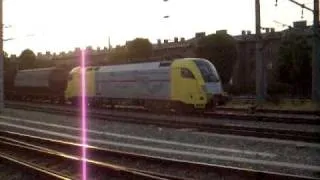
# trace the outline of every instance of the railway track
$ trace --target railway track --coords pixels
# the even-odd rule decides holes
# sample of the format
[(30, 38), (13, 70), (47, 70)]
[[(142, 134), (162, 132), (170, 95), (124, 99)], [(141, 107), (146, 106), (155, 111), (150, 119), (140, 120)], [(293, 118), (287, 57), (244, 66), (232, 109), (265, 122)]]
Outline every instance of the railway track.
[[(256, 113), (276, 113), (280, 114), (297, 115), (315, 116), (320, 116), (320, 111), (314, 110), (302, 111), (304, 110), (285, 110), (267, 109), (259, 109), (259, 107), (256, 111)], [(236, 108), (226, 107), (220, 106), (222, 107), (218, 107), (217, 110), (226, 111), (238, 112), (242, 112), (243, 113), (248, 112), (248, 109), (242, 108)]]
[[(175, 180), (184, 179), (237, 179), (241, 180), (248, 179), (271, 179), (275, 180), (282, 179), (292, 180), (309, 179), (318, 179), (314, 177), (296, 176), (286, 174), (267, 172), (269, 171), (256, 171), (249, 169), (244, 169), (200, 163), (157, 157), (143, 155), (88, 146), (87, 151), (89, 160), (87, 161), (90, 171), (91, 177), (97, 179), (104, 179), (112, 177), (119, 179), (171, 179)], [(0, 149), (3, 154), (12, 157), (16, 157), (30, 164), (35, 164), (42, 167), (48, 172), (56, 172), (53, 174), (62, 176), (67, 179), (79, 179), (79, 154), (81, 145), (70, 142), (65, 142), (57, 140), (38, 137), (6, 131), (0, 131)]]
[[(225, 134), (232, 134), (245, 136), (249, 136), (269, 138), (273, 138), (291, 140), (296, 140), (308, 142), (320, 142), (320, 131), (305, 131), (298, 129), (294, 130), (287, 127), (286, 128), (282, 127), (282, 128), (276, 127), (280, 124), (275, 124), (271, 127), (267, 127), (259, 125), (247, 124), (249, 125), (244, 125), (240, 123), (236, 124), (222, 122), (218, 123), (211, 119), (203, 118), (192, 118), (180, 116), (173, 116), (155, 115), (151, 116), (144, 113), (129, 113), (100, 110), (93, 109), (88, 111), (88, 117), (93, 118), (111, 121), (119, 121), (132, 123), (145, 124), (150, 124), (165, 127), (183, 129), (187, 128), (202, 132), (209, 132)], [(37, 111), (64, 115), (75, 116), (79, 115), (80, 111), (73, 107), (64, 107), (53, 105), (44, 105), (40, 106), (39, 104), (19, 104), (6, 104), (7, 107), (21, 109), (31, 111)]]
[[(275, 109), (263, 109), (259, 108), (255, 110), (258, 113), (278, 113), (282, 114), (301, 115), (314, 115), (319, 117), (320, 115), (320, 109), (306, 110), (295, 110)], [(232, 100), (237, 104), (237, 103), (242, 104), (254, 104), (256, 100), (255, 97), (256, 96), (244, 96), (240, 97), (234, 96), (236, 97), (231, 97)], [(310, 100), (301, 98), (282, 98), (282, 101), (287, 102), (294, 102), (298, 104), (304, 103), (306, 102), (310, 102)], [(248, 109), (244, 108), (234, 108), (221, 106), (221, 107), (216, 108), (219, 110), (228, 111), (243, 112), (247, 112)]]
[[(69, 154), (45, 147), (39, 143), (35, 143), (35, 141), (40, 139), (28, 139), (34, 143), (19, 140), (22, 136), (14, 138), (8, 136), (1, 133), (0, 140), (0, 157), (17, 166), (23, 167), (24, 169), (28, 168), (27, 173), (33, 174), (33, 178), (39, 179), (81, 179), (81, 157), (79, 157), (80, 151), (80, 146), (75, 149), (72, 149), (77, 153)], [(154, 180), (179, 179), (179, 178), (162, 175), (155, 175), (151, 172), (129, 169), (125, 167), (88, 159), (86, 162), (87, 166), (91, 173), (87, 179), (133, 179)], [(46, 145), (50, 144), (56, 147), (63, 144), (54, 143), (53, 141), (47, 141)]]
[(0, 177), (3, 179), (15, 179), (12, 177), (15, 177), (21, 179), (37, 179), (42, 180), (40, 179), (64, 180), (68, 180), (71, 178), (64, 176), (63, 176), (53, 173), (38, 166), (20, 159), (21, 158), (14, 157), (1, 152), (0, 155), (1, 174)]
[[(181, 115), (185, 115), (194, 117), (198, 117), (210, 119), (214, 118), (225, 119), (232, 119), (252, 121), (269, 122), (277, 122), (295, 124), (301, 124), (320, 125), (320, 112), (316, 111), (314, 113), (310, 112), (305, 114), (302, 114), (298, 112), (294, 113), (291, 113), (287, 111), (265, 110), (257, 109), (257, 113), (250, 114), (247, 109), (230, 108), (222, 107), (217, 107), (215, 112), (208, 111), (201, 113), (195, 113), (179, 114)], [(10, 101), (6, 101), (6, 106), (12, 108), (22, 107), (24, 105), (29, 105), (31, 104), (40, 106), (47, 105), (54, 107), (61, 107), (63, 106), (67, 108), (76, 108), (73, 106), (68, 104), (62, 105), (53, 104), (44, 101), (40, 102), (32, 102)], [(175, 116), (180, 115), (172, 112), (161, 112), (159, 109), (159, 112), (152, 112), (140, 107), (120, 106), (114, 110), (121, 112), (135, 112), (146, 113), (155, 114), (153, 113)], [(93, 109), (99, 110), (97, 109), (104, 110), (111, 110), (107, 107), (102, 107)], [(90, 107), (92, 109), (94, 108)]]

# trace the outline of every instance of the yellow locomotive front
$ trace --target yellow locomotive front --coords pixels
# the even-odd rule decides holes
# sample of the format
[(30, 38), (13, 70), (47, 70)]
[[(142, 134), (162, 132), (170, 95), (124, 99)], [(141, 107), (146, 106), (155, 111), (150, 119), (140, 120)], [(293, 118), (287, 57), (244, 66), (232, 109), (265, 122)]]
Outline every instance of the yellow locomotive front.
[[(65, 91), (65, 96), (66, 100), (71, 102), (71, 103), (75, 105), (80, 103), (79, 102), (81, 94), (81, 70), (79, 66), (74, 68), (69, 72), (69, 75), (67, 88)], [(89, 103), (95, 94), (95, 72), (98, 67), (95, 67), (89, 66), (85, 68), (86, 88), (86, 96)]]
[(221, 102), (224, 98), (225, 94), (223, 90), (222, 84), (220, 79), (219, 74), (214, 65), (209, 61), (205, 59), (195, 59), (194, 61), (201, 74), (203, 81), (202, 89), (205, 94), (206, 94), (207, 100), (207, 108), (211, 108), (218, 104), (222, 103)]
[[(195, 58), (183, 58), (164, 63), (157, 62), (153, 63), (143, 63), (123, 65), (94, 67), (86, 67), (86, 72), (85, 76), (87, 81), (86, 88), (86, 95), (89, 104), (99, 104), (103, 103), (109, 105), (116, 102), (120, 99), (130, 102), (138, 101), (144, 106), (149, 109), (150, 103), (157, 107), (164, 106), (167, 108), (180, 109), (188, 111), (189, 108), (194, 109), (206, 109), (214, 107), (223, 93), (221, 82), (217, 71), (212, 63), (205, 59)], [(76, 67), (69, 73), (68, 87), (65, 92), (65, 97), (74, 104), (78, 104), (81, 89), (80, 74), (80, 68)], [(161, 94), (143, 94), (147, 87), (155, 88), (161, 85), (162, 89)], [(143, 83), (134, 75), (138, 73), (142, 77), (148, 77)], [(126, 86), (125, 90), (120, 88)], [(169, 79), (164, 79), (166, 77)]]
[(192, 105), (194, 109), (199, 109), (212, 108), (217, 104), (218, 100), (223, 93), (223, 90), (219, 75), (216, 69), (213, 64), (209, 61), (205, 59), (195, 58), (185, 58), (173, 61), (171, 72), (171, 97), (173, 101), (178, 101), (182, 102), (187, 105)]

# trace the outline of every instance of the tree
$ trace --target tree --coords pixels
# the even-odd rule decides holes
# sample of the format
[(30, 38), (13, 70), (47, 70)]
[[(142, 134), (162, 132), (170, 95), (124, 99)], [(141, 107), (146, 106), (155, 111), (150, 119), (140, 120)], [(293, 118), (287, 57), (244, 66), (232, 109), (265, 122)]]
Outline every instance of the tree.
[(54, 63), (53, 60), (48, 60), (38, 59), (40, 60), (35, 60), (33, 68), (46, 68), (51, 67), (56, 65)]
[(233, 37), (227, 34), (212, 34), (207, 36), (200, 39), (197, 44), (195, 51), (195, 53), (198, 57), (207, 59), (211, 61), (215, 66), (221, 77), (223, 83), (227, 83), (230, 79), (232, 74), (233, 68), (233, 66), (236, 60), (237, 55), (236, 42), (233, 38)]
[(24, 50), (21, 54), (19, 58), (19, 69), (29, 69), (34, 68), (36, 59), (36, 54), (35, 56), (34, 52), (29, 49), (25, 49), (27, 50)]
[(9, 57), (8, 53), (4, 51), (3, 54), (5, 58), (8, 58)]
[(118, 64), (127, 63), (127, 52), (125, 48), (126, 47), (117, 46), (116, 48), (112, 49), (107, 56), (108, 64)]
[(152, 54), (152, 45), (148, 39), (141, 38), (137, 38), (132, 41), (128, 43), (127, 48), (127, 57), (131, 59), (138, 59), (149, 58)]
[(3, 67), (4, 65), (4, 70), (8, 70), (10, 67), (10, 63), (11, 65), (10, 60), (8, 55), (5, 51), (3, 54), (4, 56), (3, 58), (4, 62)]
[(291, 85), (293, 95), (299, 94), (300, 95), (308, 95), (311, 90), (311, 62), (312, 58), (311, 56), (312, 48), (308, 43), (306, 35), (301, 34), (297, 31), (290, 31), (282, 41), (278, 54), (279, 55), (277, 72), (277, 76), (280, 82), (285, 83)]

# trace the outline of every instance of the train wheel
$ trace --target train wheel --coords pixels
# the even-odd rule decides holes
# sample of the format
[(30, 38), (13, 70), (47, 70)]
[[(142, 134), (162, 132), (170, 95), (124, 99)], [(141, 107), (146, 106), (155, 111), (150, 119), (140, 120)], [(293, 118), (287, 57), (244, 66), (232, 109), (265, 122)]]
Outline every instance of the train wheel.
[(59, 100), (59, 102), (57, 103), (61, 104), (65, 104), (65, 98), (64, 97), (60, 97)]
[(174, 107), (175, 113), (180, 115), (184, 115), (191, 114), (195, 112), (195, 107), (194, 109), (193, 105), (185, 104), (181, 102), (177, 103), (176, 103)]
[(100, 108), (101, 106), (101, 102), (100, 104), (99, 100), (93, 100), (90, 102), (90, 106), (94, 108)]
[(116, 104), (111, 103), (110, 105), (109, 103), (109, 109), (115, 109), (116, 105)]
[(159, 105), (154, 101), (148, 100), (150, 101), (145, 101), (144, 107), (150, 112), (154, 113), (158, 113), (160, 110)]
[(76, 99), (72, 99), (71, 102), (72, 105), (75, 106), (79, 106), (80, 104), (78, 100)]
[(145, 108), (149, 111), (155, 113), (171, 113), (171, 107), (172, 107), (170, 102), (164, 101), (153, 101), (149, 100), (151, 101), (146, 101), (144, 104), (144, 108)]

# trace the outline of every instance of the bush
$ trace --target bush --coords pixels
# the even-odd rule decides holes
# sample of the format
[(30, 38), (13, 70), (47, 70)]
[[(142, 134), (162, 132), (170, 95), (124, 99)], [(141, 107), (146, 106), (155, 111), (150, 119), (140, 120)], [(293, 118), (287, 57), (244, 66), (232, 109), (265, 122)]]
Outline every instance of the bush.
[(224, 85), (224, 90), (231, 95), (237, 95), (246, 94), (250, 94), (255, 93), (255, 86), (251, 85), (243, 86), (238, 87), (240, 86), (227, 85)]
[(292, 88), (291, 85), (285, 83), (281, 83), (277, 82), (276, 83), (272, 83), (268, 85), (268, 94), (273, 95), (287, 95), (285, 96), (289, 95)]

